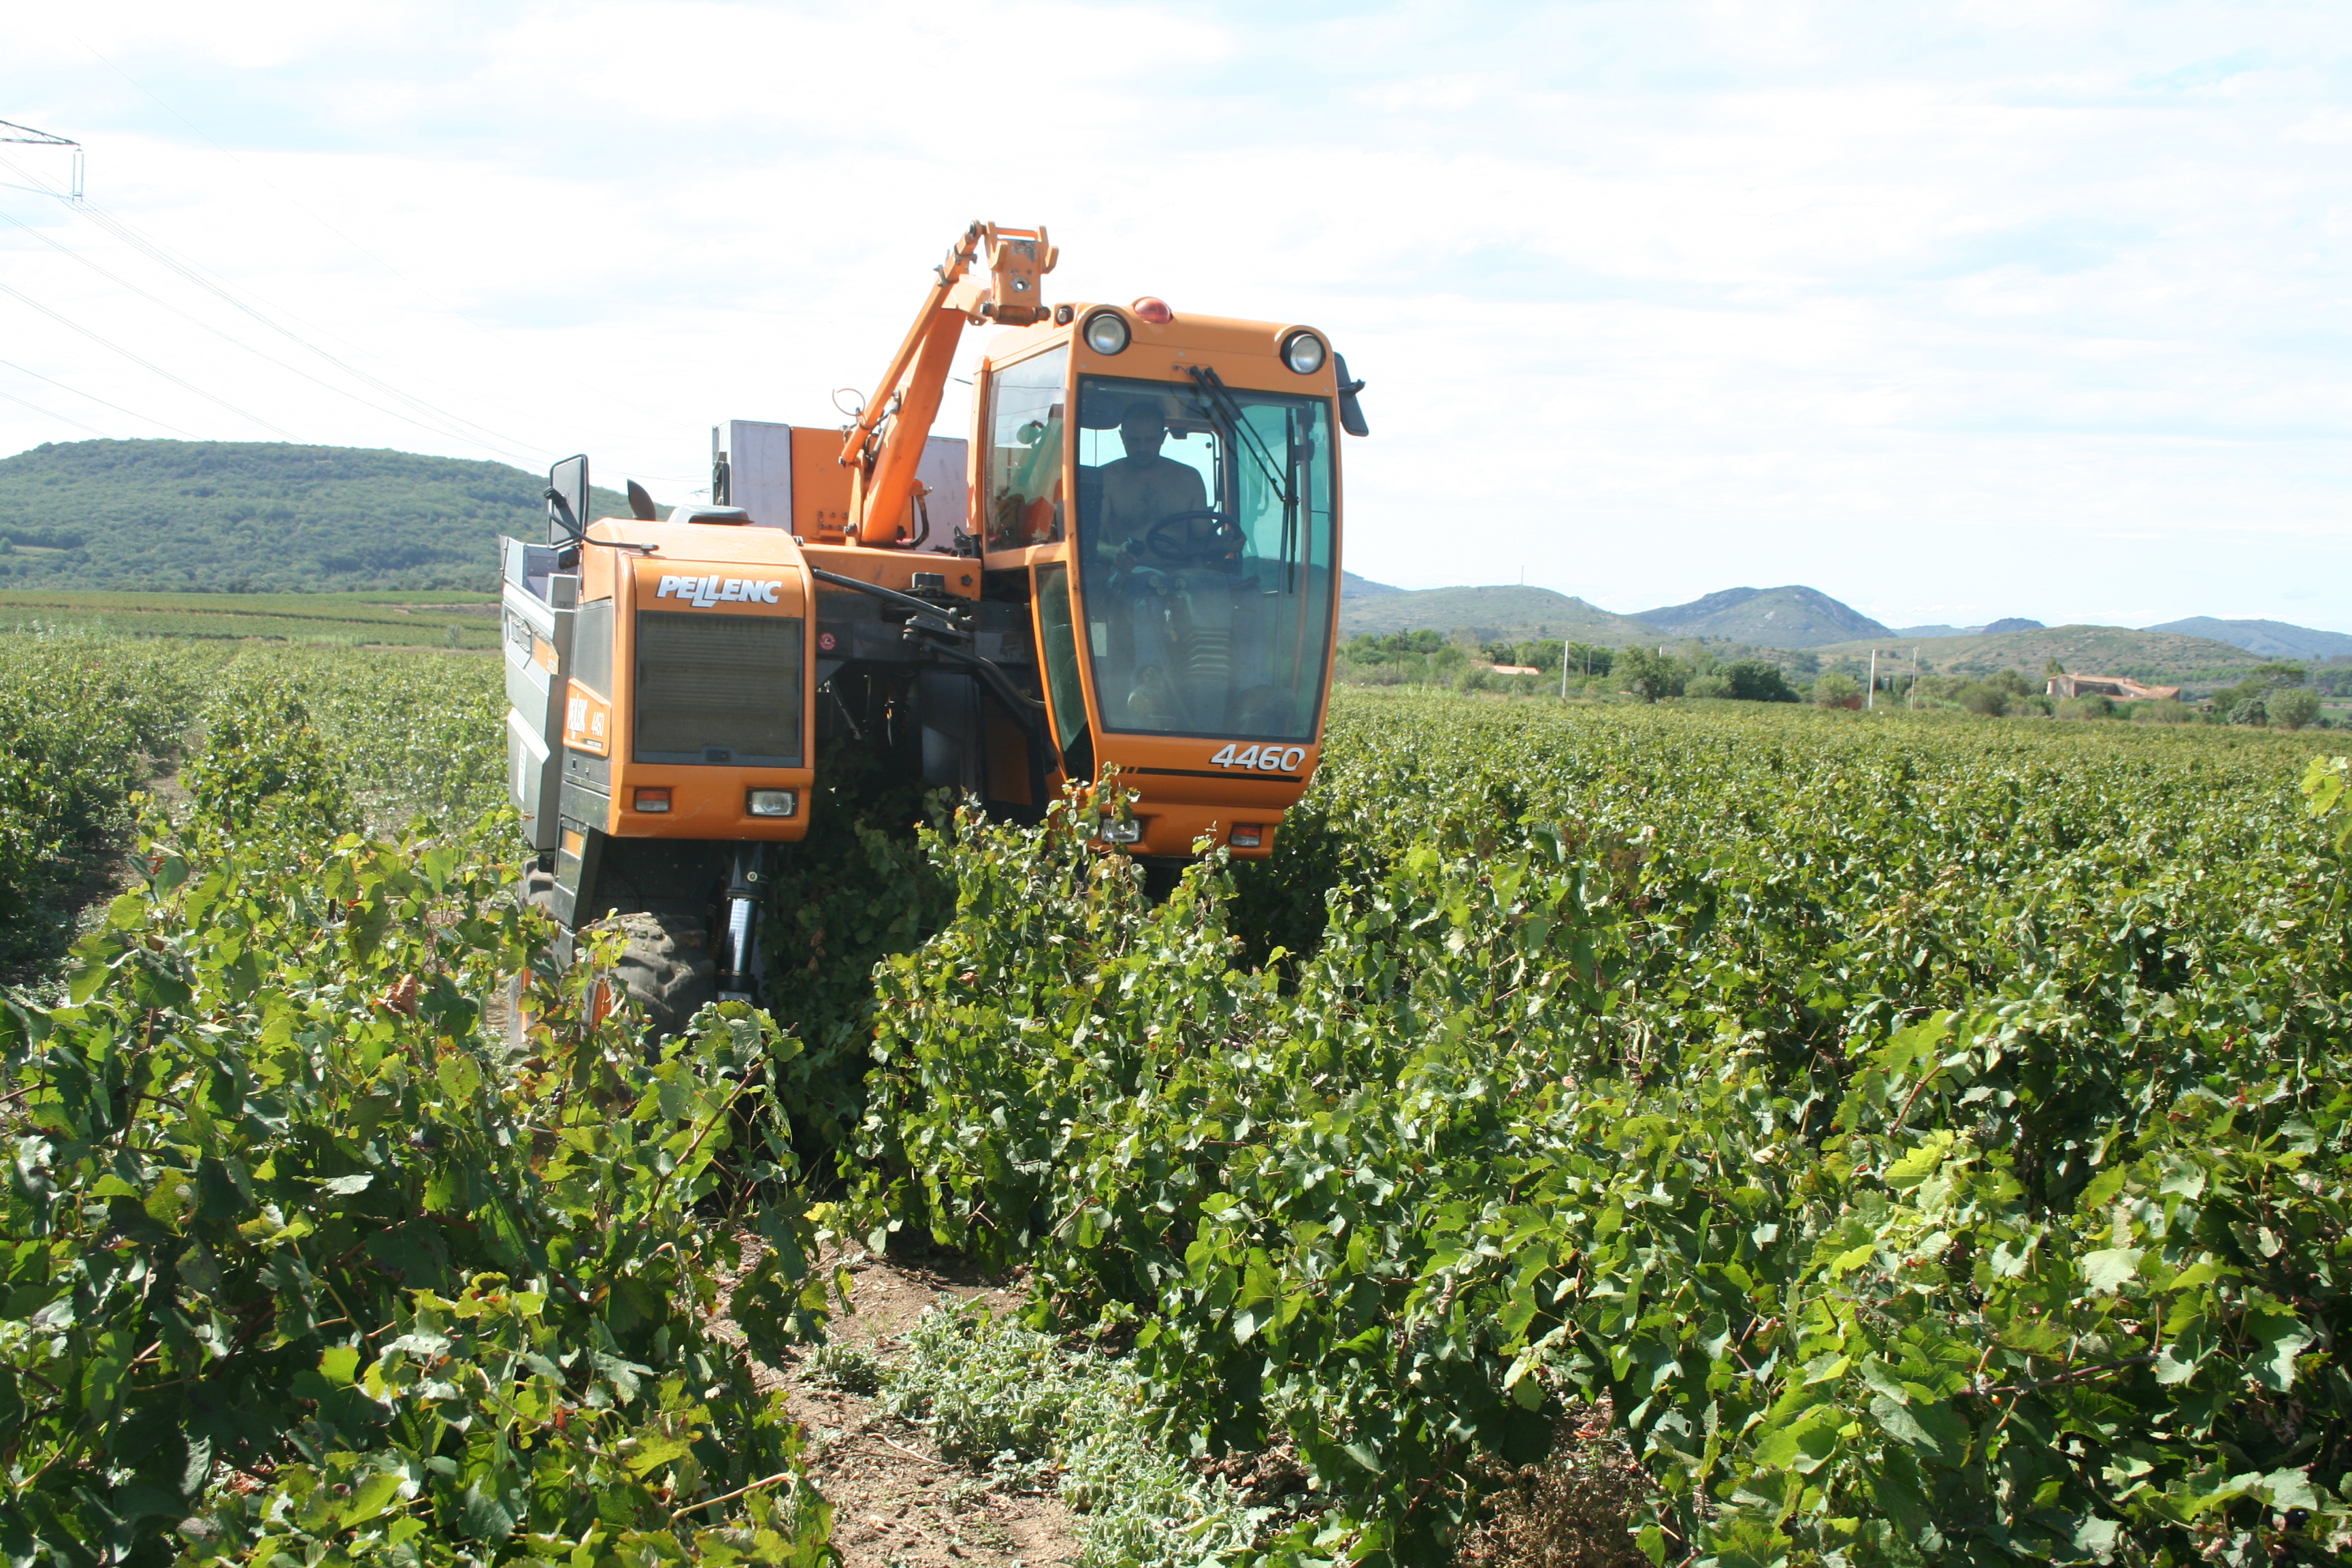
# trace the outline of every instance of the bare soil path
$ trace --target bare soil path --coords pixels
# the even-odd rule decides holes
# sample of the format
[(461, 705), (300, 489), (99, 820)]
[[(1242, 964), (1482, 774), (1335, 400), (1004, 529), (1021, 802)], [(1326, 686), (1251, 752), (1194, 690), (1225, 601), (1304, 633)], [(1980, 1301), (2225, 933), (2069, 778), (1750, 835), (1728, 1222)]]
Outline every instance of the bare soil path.
[[(785, 1392), (790, 1410), (810, 1433), (809, 1475), (834, 1507), (834, 1541), (846, 1568), (950, 1568), (950, 1564), (1037, 1568), (1076, 1562), (1078, 1550), (1070, 1511), (1056, 1496), (1012, 1487), (987, 1472), (941, 1457), (922, 1428), (887, 1415), (877, 1397), (852, 1392), (814, 1373), (805, 1351), (788, 1366), (761, 1369), (762, 1381)], [(828, 1331), (835, 1343), (864, 1350), (887, 1366), (902, 1352), (905, 1334), (929, 1308), (980, 1304), (1008, 1312), (1023, 1299), (1018, 1281), (980, 1277), (944, 1258), (919, 1262), (859, 1255), (846, 1260), (853, 1283), (848, 1311), (835, 1315)]]

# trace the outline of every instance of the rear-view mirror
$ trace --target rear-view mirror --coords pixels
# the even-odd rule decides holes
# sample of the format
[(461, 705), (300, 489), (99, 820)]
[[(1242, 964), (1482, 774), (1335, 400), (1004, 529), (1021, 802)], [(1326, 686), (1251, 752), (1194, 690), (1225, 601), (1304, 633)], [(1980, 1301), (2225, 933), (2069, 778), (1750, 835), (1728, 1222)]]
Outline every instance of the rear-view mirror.
[(1370, 429), (1357, 396), (1366, 384), (1360, 380), (1351, 380), (1344, 356), (1334, 353), (1334, 360), (1338, 384), (1339, 416), (1342, 427), (1349, 436), (1367, 437)]
[(576, 455), (555, 464), (550, 471), (546, 500), (548, 513), (548, 540), (551, 544), (574, 542), (584, 533), (590, 494), (589, 464), (585, 455)]

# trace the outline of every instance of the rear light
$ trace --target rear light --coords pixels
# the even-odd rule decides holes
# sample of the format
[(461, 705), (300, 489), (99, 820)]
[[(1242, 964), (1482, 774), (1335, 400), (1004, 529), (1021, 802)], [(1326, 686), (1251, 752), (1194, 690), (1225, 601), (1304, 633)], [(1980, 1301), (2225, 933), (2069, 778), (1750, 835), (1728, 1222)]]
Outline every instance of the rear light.
[(1140, 821), (1130, 818), (1123, 820), (1105, 820), (1101, 827), (1101, 837), (1104, 841), (1116, 845), (1132, 845), (1141, 841), (1145, 826)]
[(633, 792), (633, 808), (639, 813), (664, 814), (671, 810), (671, 790), (667, 787), (652, 788), (639, 787)]
[(748, 792), (746, 808), (749, 816), (765, 817), (791, 817), (795, 814), (797, 804), (796, 792), (783, 789), (752, 789)]
[(1237, 847), (1258, 847), (1262, 842), (1262, 827), (1258, 825), (1236, 825), (1231, 831), (1229, 843)]

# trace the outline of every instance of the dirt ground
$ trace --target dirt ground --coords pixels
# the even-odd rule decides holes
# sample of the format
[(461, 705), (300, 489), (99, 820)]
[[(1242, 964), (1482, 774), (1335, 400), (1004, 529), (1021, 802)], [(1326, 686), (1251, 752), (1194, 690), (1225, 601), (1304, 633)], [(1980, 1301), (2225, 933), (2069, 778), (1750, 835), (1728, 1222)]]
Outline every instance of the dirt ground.
[[(950, 1563), (1039, 1567), (1076, 1561), (1077, 1548), (1070, 1511), (1055, 1495), (1011, 1489), (986, 1474), (941, 1458), (921, 1428), (888, 1416), (871, 1400), (809, 1374), (805, 1354), (788, 1366), (761, 1369), (762, 1379), (785, 1391), (790, 1409), (810, 1433), (810, 1477), (834, 1507), (834, 1541), (846, 1568), (946, 1568)], [(853, 1283), (849, 1311), (836, 1314), (828, 1331), (836, 1342), (865, 1350), (887, 1365), (903, 1352), (903, 1336), (928, 1307), (980, 1301), (1007, 1311), (1021, 1300), (1018, 1287), (961, 1272), (941, 1272), (919, 1263), (856, 1255), (848, 1262)]]

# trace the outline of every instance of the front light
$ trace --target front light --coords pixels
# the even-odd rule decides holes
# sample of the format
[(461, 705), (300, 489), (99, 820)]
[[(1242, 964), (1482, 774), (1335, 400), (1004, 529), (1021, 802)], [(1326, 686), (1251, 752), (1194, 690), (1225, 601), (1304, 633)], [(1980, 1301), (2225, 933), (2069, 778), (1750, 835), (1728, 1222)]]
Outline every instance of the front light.
[(1323, 342), (1314, 332), (1301, 331), (1292, 335), (1283, 345), (1282, 357), (1289, 368), (1300, 374), (1311, 374), (1320, 370), (1326, 362), (1327, 349)]
[(1088, 347), (1103, 356), (1115, 355), (1123, 352), (1129, 345), (1131, 334), (1125, 320), (1115, 312), (1104, 311), (1090, 318), (1085, 325), (1083, 335)]
[(797, 803), (795, 791), (777, 789), (751, 789), (747, 794), (747, 814), (754, 816), (770, 817), (791, 817), (795, 814)]
[(1101, 837), (1106, 842), (1116, 845), (1134, 845), (1143, 838), (1143, 824), (1138, 820), (1130, 818), (1124, 820), (1107, 820), (1102, 824)]

